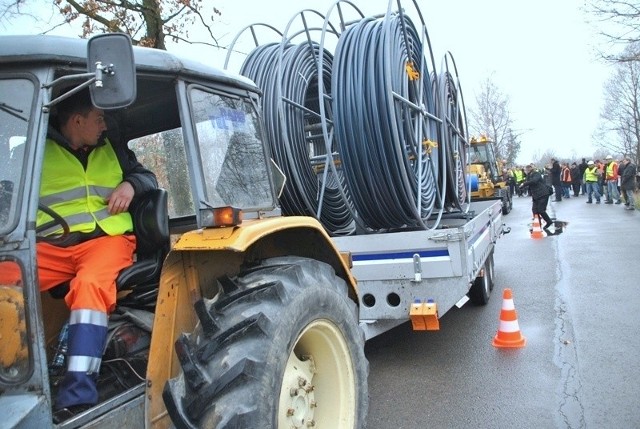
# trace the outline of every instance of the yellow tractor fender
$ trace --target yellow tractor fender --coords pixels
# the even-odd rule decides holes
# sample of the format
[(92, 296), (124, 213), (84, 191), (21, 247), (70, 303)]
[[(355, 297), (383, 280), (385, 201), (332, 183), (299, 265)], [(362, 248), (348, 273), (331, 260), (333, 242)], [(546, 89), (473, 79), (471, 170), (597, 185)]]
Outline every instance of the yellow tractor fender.
[(147, 373), (146, 410), (147, 425), (156, 428), (172, 427), (162, 397), (162, 390), (167, 380), (175, 376), (180, 371), (180, 364), (174, 351), (174, 345), (179, 336), (186, 332), (192, 332), (197, 322), (194, 306), (201, 298), (212, 299), (219, 290), (219, 278), (232, 277), (240, 272), (248, 264), (269, 258), (281, 256), (302, 256), (322, 261), (332, 266), (338, 276), (344, 279), (349, 288), (349, 296), (358, 304), (356, 282), (350, 271), (350, 255), (340, 253), (329, 236), (315, 218), (300, 216), (288, 216), (244, 221), (236, 227), (209, 228), (192, 231), (181, 235), (170, 251), (164, 263), (159, 287)]
[(343, 278), (352, 290), (352, 298), (356, 296), (357, 289), (356, 282), (350, 271), (351, 266), (350, 255), (339, 251), (329, 236), (316, 219), (304, 216), (289, 216), (250, 220), (236, 227), (214, 228), (201, 229), (183, 234), (172, 248), (171, 252), (180, 251), (198, 251), (202, 250), (231, 252), (243, 254), (254, 259), (264, 259), (277, 256), (294, 255), (307, 257), (322, 261), (332, 266), (339, 277)]

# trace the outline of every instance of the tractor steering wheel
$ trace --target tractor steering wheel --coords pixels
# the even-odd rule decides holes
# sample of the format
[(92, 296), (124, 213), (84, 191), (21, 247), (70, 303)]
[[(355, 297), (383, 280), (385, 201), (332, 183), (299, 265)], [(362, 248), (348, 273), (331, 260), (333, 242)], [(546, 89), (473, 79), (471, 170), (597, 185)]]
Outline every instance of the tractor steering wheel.
[(38, 237), (38, 240), (49, 242), (54, 242), (65, 239), (70, 232), (69, 226), (65, 219), (49, 207), (39, 203), (38, 205), (38, 209), (53, 218), (52, 220), (36, 228), (36, 234), (41, 233), (46, 230), (57, 225), (61, 227), (63, 231), (62, 234), (51, 237)]

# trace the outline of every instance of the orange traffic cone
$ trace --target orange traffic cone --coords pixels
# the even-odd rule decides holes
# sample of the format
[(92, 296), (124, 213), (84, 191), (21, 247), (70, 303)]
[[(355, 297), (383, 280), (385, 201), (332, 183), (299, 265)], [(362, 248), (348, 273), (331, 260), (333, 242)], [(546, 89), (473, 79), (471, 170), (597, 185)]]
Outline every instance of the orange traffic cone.
[(520, 331), (511, 291), (511, 289), (505, 288), (503, 295), (503, 300), (498, 331), (492, 342), (493, 346), (501, 348), (520, 348), (526, 346), (526, 338), (522, 336)]
[(531, 238), (534, 239), (539, 239), (544, 237), (543, 233), (538, 216), (534, 216), (532, 225), (531, 234)]

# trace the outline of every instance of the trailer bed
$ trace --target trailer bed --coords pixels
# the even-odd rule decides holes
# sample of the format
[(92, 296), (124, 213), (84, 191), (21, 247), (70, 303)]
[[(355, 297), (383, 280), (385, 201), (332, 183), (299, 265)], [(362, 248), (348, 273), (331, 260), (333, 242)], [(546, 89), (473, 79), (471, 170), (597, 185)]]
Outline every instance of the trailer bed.
[(358, 292), (360, 303), (360, 322), (367, 339), (374, 337), (408, 320), (410, 308), (414, 302), (432, 300), (436, 303), (439, 318), (456, 304), (462, 305), (473, 281), (478, 275), (488, 257), (493, 253), (496, 241), (503, 232), (501, 201), (479, 201), (471, 203), (468, 217), (459, 216), (443, 219), (437, 229), (339, 237), (333, 238), (339, 250), (351, 252), (353, 262), (353, 273), (358, 282)]

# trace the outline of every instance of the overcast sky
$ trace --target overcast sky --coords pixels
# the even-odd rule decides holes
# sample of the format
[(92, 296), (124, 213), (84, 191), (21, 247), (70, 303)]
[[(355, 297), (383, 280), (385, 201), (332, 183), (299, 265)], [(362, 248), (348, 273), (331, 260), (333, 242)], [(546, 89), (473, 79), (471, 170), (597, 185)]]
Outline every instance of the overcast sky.
[[(581, 0), (540, 0), (533, 2), (505, 0), (450, 0), (446, 1), (418, 1), (433, 46), (437, 67), (445, 51), (451, 51), (457, 63), (467, 108), (473, 108), (482, 83), (489, 77), (509, 99), (516, 130), (522, 132), (522, 149), (518, 161), (525, 162), (549, 149), (562, 157), (591, 156), (594, 151), (592, 135), (598, 123), (602, 101), (603, 84), (609, 76), (610, 70), (597, 60), (593, 44), (596, 39), (596, 30), (585, 22), (589, 19), (580, 8), (585, 2)], [(257, 22), (270, 23), (283, 31), (290, 18), (303, 8), (313, 8), (325, 14), (334, 2), (325, 0), (248, 2), (223, 0), (216, 3), (223, 14), (223, 22), (231, 35), (247, 25)], [(356, 1), (355, 4), (367, 15), (385, 13), (388, 2), (383, 0)], [(414, 2), (404, 0), (403, 6), (410, 14)], [(250, 8), (242, 5), (253, 4)]]
[[(522, 147), (518, 162), (525, 163), (549, 149), (561, 157), (590, 157), (596, 148), (593, 144), (593, 134), (598, 124), (602, 101), (603, 84), (610, 76), (610, 70), (596, 59), (594, 48), (597, 32), (585, 22), (588, 18), (580, 8), (584, 4), (583, 0), (540, 0), (533, 2), (502, 0), (465, 0), (425, 1), (418, 1), (431, 40), (438, 69), (444, 52), (451, 51), (456, 61), (467, 108), (475, 108), (475, 99), (484, 81), (489, 77), (508, 98), (516, 130), (522, 132)], [(213, 4), (223, 13), (214, 31), (221, 45), (227, 45), (242, 28), (253, 23), (267, 23), (284, 32), (287, 23), (302, 9), (313, 9), (325, 15), (334, 2), (329, 0), (214, 0)], [(200, 46), (178, 45), (169, 48), (222, 67), (227, 52)], [(387, 0), (353, 0), (354, 4), (367, 16), (387, 12)], [(37, 32), (36, 28), (17, 24), (12, 28), (0, 28), (1, 33), (22, 33)], [(413, 16), (413, 1), (406, 0), (402, 2), (406, 12)], [(230, 69), (236, 68), (241, 56), (232, 54)], [(62, 34), (69, 29), (59, 29)]]

